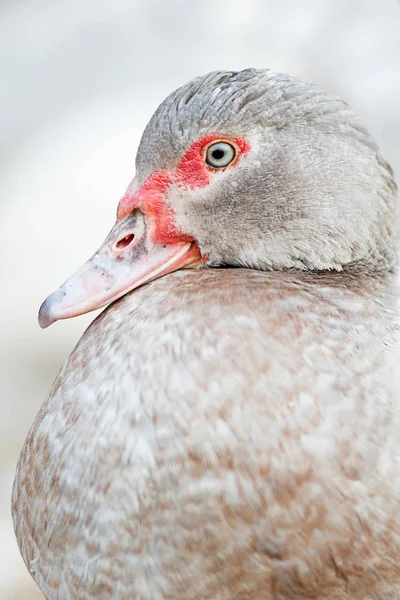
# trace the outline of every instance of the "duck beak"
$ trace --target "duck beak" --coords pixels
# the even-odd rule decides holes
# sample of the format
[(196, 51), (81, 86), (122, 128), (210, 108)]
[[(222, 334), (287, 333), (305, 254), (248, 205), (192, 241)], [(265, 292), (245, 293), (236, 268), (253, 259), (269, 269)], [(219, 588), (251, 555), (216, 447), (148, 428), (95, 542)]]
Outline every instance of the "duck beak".
[(73, 275), (56, 291), (45, 300), (39, 311), (39, 324), (43, 329), (58, 320), (74, 317), (102, 307), (121, 297), (129, 291), (147, 282), (174, 271), (201, 263), (202, 259), (198, 246), (194, 241), (177, 240), (172, 243), (162, 243), (154, 241), (155, 236), (155, 226), (140, 210), (135, 210), (117, 222), (98, 251)]

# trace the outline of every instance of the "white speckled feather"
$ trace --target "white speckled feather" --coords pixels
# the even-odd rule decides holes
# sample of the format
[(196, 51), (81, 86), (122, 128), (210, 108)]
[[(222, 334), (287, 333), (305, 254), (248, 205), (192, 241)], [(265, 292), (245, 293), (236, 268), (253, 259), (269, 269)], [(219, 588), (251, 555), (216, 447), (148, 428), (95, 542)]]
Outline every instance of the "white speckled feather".
[[(25, 561), (48, 599), (224, 599), (317, 597), (322, 598), (396, 598), (400, 591), (396, 560), (400, 546), (399, 510), (400, 494), (400, 416), (394, 365), (397, 359), (394, 300), (372, 281), (336, 275), (319, 282), (311, 278), (236, 269), (181, 272), (165, 277), (129, 295), (105, 311), (88, 329), (61, 372), (30, 433), (20, 464), (15, 499), (17, 536), (22, 540)], [(392, 595), (379, 596), (379, 589), (396, 579)]]

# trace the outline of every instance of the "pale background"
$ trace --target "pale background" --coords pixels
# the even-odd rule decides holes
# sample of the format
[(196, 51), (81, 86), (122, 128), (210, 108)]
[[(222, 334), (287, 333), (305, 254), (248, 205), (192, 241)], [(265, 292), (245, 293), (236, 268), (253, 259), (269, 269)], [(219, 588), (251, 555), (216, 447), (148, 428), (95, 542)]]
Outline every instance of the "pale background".
[(359, 111), (380, 143), (396, 171), (400, 172), (400, 5), (391, 0), (31, 0), (0, 0), (0, 238), (1, 242), (0, 431), (0, 600), (32, 600), (40, 597), (25, 570), (14, 539), (10, 515), (10, 491), (18, 454), (28, 429), (56, 373), (93, 315), (59, 323), (44, 332), (37, 326), (36, 315), (40, 302), (95, 250), (113, 223), (117, 202), (133, 174), (135, 152), (143, 126), (166, 94), (193, 76), (220, 68), (237, 70), (251, 66), (286, 71), (336, 90)]

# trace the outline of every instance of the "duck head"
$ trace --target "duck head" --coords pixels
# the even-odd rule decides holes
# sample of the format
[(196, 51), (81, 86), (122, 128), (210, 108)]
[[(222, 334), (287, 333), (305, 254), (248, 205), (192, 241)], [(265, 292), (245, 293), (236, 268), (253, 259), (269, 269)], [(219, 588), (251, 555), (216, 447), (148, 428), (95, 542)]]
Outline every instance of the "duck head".
[(215, 72), (193, 80), (171, 94), (158, 108), (145, 129), (136, 157), (136, 175), (118, 206), (117, 221), (103, 244), (89, 261), (44, 302), (39, 311), (39, 324), (45, 328), (56, 320), (72, 317), (102, 307), (142, 284), (178, 269), (203, 266), (241, 266), (265, 270), (357, 270), (372, 271), (390, 269), (393, 263), (393, 233), (396, 189), (390, 168), (381, 156), (377, 146), (353, 112), (341, 99), (318, 87), (304, 83), (288, 75), (262, 70), (249, 69), (241, 72)]

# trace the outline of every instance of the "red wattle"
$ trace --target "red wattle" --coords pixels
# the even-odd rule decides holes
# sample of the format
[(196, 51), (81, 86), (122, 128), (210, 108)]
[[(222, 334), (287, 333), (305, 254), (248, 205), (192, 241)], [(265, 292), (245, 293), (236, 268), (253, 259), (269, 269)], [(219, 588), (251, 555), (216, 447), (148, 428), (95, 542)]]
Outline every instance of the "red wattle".
[[(122, 219), (138, 207), (154, 225), (154, 241), (158, 243), (175, 243), (179, 241), (191, 241), (192, 237), (179, 230), (175, 221), (175, 215), (167, 200), (167, 192), (169, 187), (173, 183), (184, 189), (191, 190), (208, 186), (214, 174), (205, 164), (204, 149), (208, 144), (221, 139), (221, 134), (210, 134), (193, 143), (181, 159), (175, 171), (162, 171), (154, 172), (137, 192), (133, 193), (128, 190), (118, 205), (117, 220)], [(245, 154), (250, 148), (250, 144), (241, 138), (235, 138), (234, 141), (239, 149), (241, 154)]]

